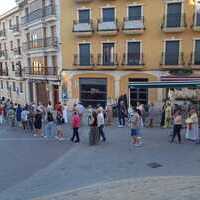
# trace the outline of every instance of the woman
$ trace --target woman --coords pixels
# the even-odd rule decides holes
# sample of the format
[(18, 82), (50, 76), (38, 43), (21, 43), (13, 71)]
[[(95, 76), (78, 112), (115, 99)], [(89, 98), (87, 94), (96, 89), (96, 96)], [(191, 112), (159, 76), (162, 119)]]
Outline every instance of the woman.
[[(79, 134), (78, 130), (80, 127), (81, 120), (79, 115), (77, 111), (74, 111), (73, 115), (72, 116), (72, 121), (73, 135), (71, 139), (72, 142), (79, 143), (80, 141)], [(76, 139), (74, 142), (75, 137)]]
[(153, 103), (151, 103), (149, 107), (148, 116), (149, 114), (149, 127), (152, 128), (154, 127), (154, 121), (156, 112), (155, 114), (155, 108)]
[(67, 124), (68, 122), (68, 107), (66, 103), (65, 102), (63, 109), (63, 113), (64, 123)]
[(45, 129), (45, 137), (49, 138), (53, 138), (54, 136), (54, 121), (52, 113), (49, 111), (47, 114), (47, 123)]
[(179, 145), (181, 142), (181, 136), (182, 120), (182, 116), (180, 110), (177, 110), (174, 115), (174, 120), (173, 135), (171, 141), (171, 143), (173, 143), (176, 136), (178, 137)]
[(108, 104), (106, 108), (107, 116), (107, 123), (110, 127), (112, 125), (113, 121), (113, 109), (112, 104)]
[(197, 143), (199, 142), (199, 132), (198, 117), (196, 110), (193, 107), (190, 112), (190, 118), (185, 121), (187, 122), (191, 122), (187, 124), (189, 125), (188, 126), (186, 134), (186, 138), (194, 141)]
[(22, 109), (19, 103), (16, 110), (16, 116), (17, 126), (20, 127), (21, 123), (21, 117)]
[(97, 125), (97, 115), (96, 111), (93, 111), (92, 114), (90, 122), (90, 128), (89, 141), (90, 145), (93, 145), (98, 144), (100, 139), (98, 130)]
[(42, 136), (42, 112), (41, 111), (37, 109), (36, 111), (34, 124), (36, 132), (34, 135), (35, 136)]
[(57, 114), (56, 118), (57, 124), (57, 136), (56, 137), (59, 141), (63, 141), (64, 139), (64, 135), (63, 120), (63, 114), (62, 113), (58, 111)]

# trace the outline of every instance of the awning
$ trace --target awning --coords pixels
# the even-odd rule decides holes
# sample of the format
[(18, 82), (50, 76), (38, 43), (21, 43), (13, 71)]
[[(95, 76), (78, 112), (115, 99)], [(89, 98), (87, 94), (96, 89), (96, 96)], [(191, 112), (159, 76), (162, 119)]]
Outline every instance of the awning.
[(129, 82), (129, 88), (133, 89), (140, 88), (200, 88), (200, 81), (171, 81), (167, 82), (161, 81), (158, 81), (154, 82)]

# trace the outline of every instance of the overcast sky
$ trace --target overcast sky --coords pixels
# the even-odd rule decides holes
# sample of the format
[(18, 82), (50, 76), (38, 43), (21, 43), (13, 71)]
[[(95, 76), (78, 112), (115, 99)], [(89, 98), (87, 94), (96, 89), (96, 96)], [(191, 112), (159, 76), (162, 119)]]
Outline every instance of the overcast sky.
[(14, 7), (15, 5), (16, 7), (15, 0), (0, 0), (0, 16), (2, 14), (6, 11)]

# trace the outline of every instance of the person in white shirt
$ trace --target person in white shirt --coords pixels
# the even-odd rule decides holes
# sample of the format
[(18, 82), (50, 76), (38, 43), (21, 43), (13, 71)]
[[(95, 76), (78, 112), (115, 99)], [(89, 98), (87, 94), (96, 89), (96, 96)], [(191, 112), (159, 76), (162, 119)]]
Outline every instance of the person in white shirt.
[(104, 141), (105, 143), (106, 139), (105, 134), (103, 128), (104, 130), (105, 121), (103, 112), (103, 108), (101, 106), (99, 109), (98, 107), (97, 114), (98, 112), (97, 119), (97, 124), (100, 136), (102, 137), (102, 141)]
[(25, 107), (21, 113), (21, 119), (23, 128), (25, 131), (28, 127), (28, 116), (29, 112), (26, 107)]

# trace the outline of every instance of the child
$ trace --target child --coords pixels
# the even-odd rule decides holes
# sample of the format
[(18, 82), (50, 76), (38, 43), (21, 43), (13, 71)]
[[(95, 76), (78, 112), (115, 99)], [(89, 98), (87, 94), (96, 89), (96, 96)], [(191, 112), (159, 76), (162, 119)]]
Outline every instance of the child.
[[(77, 111), (74, 111), (72, 118), (72, 125), (73, 131), (73, 135), (71, 139), (72, 142), (79, 143), (80, 141), (79, 134), (78, 130), (80, 127), (81, 120), (79, 115)], [(74, 140), (76, 136), (76, 140), (74, 142)]]

